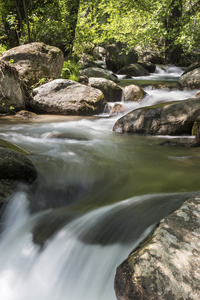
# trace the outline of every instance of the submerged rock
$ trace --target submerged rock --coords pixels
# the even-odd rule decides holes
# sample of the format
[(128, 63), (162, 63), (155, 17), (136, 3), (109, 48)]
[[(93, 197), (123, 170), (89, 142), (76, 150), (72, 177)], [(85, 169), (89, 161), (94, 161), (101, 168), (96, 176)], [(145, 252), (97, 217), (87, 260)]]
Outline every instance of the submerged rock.
[(200, 246), (199, 242), (200, 232), (200, 198), (197, 196), (187, 201), (176, 211), (161, 221), (158, 227), (153, 234), (136, 249), (130, 255), (117, 269), (115, 280), (115, 291), (118, 300), (147, 300), (151, 299), (158, 300), (169, 300), (185, 299), (198, 300), (200, 296), (199, 286), (200, 276), (199, 272), (200, 266)]
[(52, 114), (75, 115), (86, 115), (90, 116), (96, 114), (103, 113), (106, 103), (106, 101), (103, 94), (100, 90), (90, 87), (84, 85), (67, 79), (58, 79), (52, 81), (37, 88), (33, 90), (33, 98), (30, 103), (31, 110), (37, 113)]
[(194, 138), (174, 138), (172, 139), (168, 139), (160, 143), (160, 145), (168, 147), (199, 147), (200, 145), (200, 143)]
[(50, 46), (40, 42), (35, 42), (28, 44), (22, 45), (11, 49), (5, 52), (1, 55), (0, 59), (7, 62), (12, 61), (13, 64), (18, 71), (20, 75), (26, 82), (30, 86), (36, 83), (43, 78), (56, 78), (60, 77), (61, 72), (63, 65), (64, 59), (64, 55), (62, 51), (56, 47)]
[(89, 86), (96, 88), (102, 91), (107, 102), (119, 102), (122, 100), (122, 96), (123, 92), (122, 88), (120, 87), (114, 82), (113, 81), (102, 78), (89, 77)]
[(168, 102), (155, 105), (134, 110), (117, 120), (113, 128), (114, 131), (121, 133), (135, 133), (157, 135), (172, 135), (191, 134), (193, 125), (195, 120), (200, 114), (200, 98), (171, 102)]

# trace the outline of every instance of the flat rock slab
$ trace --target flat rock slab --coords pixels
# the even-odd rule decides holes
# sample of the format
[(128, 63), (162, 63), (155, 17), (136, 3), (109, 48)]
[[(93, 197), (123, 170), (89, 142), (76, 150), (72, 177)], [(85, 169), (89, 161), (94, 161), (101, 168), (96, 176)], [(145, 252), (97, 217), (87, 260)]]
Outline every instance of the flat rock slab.
[(200, 195), (199, 195), (187, 201), (177, 210), (167, 217), (162, 220), (153, 234), (137, 249), (118, 267), (115, 280), (115, 287), (116, 295), (118, 300), (170, 300), (200, 300)]

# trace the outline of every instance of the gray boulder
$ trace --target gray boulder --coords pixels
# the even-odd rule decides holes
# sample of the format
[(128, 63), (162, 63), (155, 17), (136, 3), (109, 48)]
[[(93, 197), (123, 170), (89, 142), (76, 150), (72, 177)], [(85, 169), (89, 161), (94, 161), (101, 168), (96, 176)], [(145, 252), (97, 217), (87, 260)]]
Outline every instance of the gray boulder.
[(179, 79), (179, 83), (184, 87), (195, 88), (200, 88), (200, 63), (195, 63), (187, 68), (185, 72), (181, 75)]
[(55, 47), (47, 45), (43, 43), (37, 42), (23, 45), (11, 49), (3, 53), (0, 58), (2, 61), (12, 62), (18, 71), (22, 79), (24, 79), (29, 86), (31, 86), (38, 82), (42, 78), (59, 78), (61, 73), (62, 67), (63, 67), (64, 57), (63, 52), (59, 49)]
[(135, 133), (157, 135), (172, 135), (191, 134), (193, 125), (195, 120), (200, 114), (200, 98), (171, 102), (168, 102), (155, 105), (134, 110), (117, 120), (113, 128), (114, 131), (124, 133)]
[(124, 88), (124, 94), (123, 92), (124, 97), (123, 97), (124, 102), (135, 101), (139, 101), (144, 98), (147, 94), (141, 87), (134, 85), (129, 85)]
[(153, 234), (149, 237), (135, 250), (129, 256), (117, 269), (115, 280), (115, 287), (116, 295), (118, 300), (147, 300), (151, 299), (158, 300), (169, 300), (185, 299), (198, 300), (200, 296), (199, 286), (200, 274), (199, 276), (200, 262), (200, 247), (199, 243), (200, 229), (200, 195), (199, 195), (187, 201), (176, 211), (161, 221), (158, 227)]
[(133, 64), (127, 65), (120, 69), (117, 73), (117, 74), (122, 75), (127, 75), (127, 77), (138, 76), (149, 76), (150, 74), (144, 67), (139, 64), (135, 63)]
[(136, 51), (133, 49), (128, 51), (128, 54), (127, 51), (127, 45), (123, 43), (119, 42), (113, 44), (108, 46), (106, 50), (106, 64), (108, 69), (114, 72), (116, 72), (123, 67), (129, 64), (133, 63), (137, 63), (138, 59), (138, 55)]
[(103, 112), (106, 104), (106, 101), (103, 94), (100, 90), (66, 79), (58, 79), (52, 81), (37, 88), (33, 89), (33, 98), (30, 103), (31, 110), (37, 113), (52, 114), (75, 115), (91, 115), (98, 114)]
[(11, 113), (12, 111), (16, 112), (17, 111), (25, 108), (28, 95), (27, 90), (24, 84), (20, 78), (18, 73), (16, 69), (7, 63), (3, 62), (5, 61), (0, 61), (0, 113)]
[(115, 83), (113, 81), (102, 78), (99, 78), (91, 77), (90, 76), (88, 85), (94, 88), (96, 88), (102, 91), (107, 102), (118, 102), (122, 100), (122, 96), (123, 92), (122, 88), (120, 87)]
[(98, 77), (103, 78), (114, 81), (115, 83), (117, 80), (117, 78), (112, 74), (108, 71), (102, 68), (92, 67), (91, 67), (80, 71), (80, 75), (83, 76), (87, 76), (88, 78), (91, 77)]

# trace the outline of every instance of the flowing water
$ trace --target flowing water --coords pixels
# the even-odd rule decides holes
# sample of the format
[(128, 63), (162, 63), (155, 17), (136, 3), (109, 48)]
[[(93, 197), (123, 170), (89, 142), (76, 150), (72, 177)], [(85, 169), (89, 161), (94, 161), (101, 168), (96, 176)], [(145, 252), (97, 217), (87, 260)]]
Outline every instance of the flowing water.
[[(151, 232), (159, 220), (171, 212), (199, 190), (199, 172), (200, 152), (198, 148), (166, 148), (159, 145), (164, 137), (153, 137), (117, 134), (111, 131), (115, 122), (121, 115), (111, 117), (103, 115), (91, 118), (81, 118), (49, 116), (30, 121), (11, 118), (2, 118), (0, 124), (0, 137), (15, 143), (30, 152), (30, 157), (38, 171), (38, 180), (31, 186), (20, 184), (4, 213), (0, 241), (0, 300), (114, 300), (114, 278), (116, 268), (138, 244), (141, 240)], [(145, 88), (148, 95), (141, 103), (123, 103), (126, 112), (135, 108), (163, 101), (181, 100), (195, 95), (197, 91), (183, 91), (168, 88), (160, 90), (153, 88), (152, 81), (169, 80), (175, 82), (180, 74), (180, 68), (157, 69), (157, 73), (148, 77), (149, 83)], [(134, 77), (129, 84), (134, 82)]]

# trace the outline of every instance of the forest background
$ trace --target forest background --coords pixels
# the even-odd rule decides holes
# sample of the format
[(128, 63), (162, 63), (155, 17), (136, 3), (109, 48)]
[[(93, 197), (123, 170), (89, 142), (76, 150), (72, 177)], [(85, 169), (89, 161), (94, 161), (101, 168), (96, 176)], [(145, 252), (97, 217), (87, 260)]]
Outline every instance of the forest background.
[(172, 63), (182, 65), (187, 65), (200, 59), (200, 0), (125, 0), (127, 1), (102, 0), (0, 0), (0, 52), (22, 44), (39, 41), (50, 45), (59, 47), (64, 53), (66, 57), (71, 57), (75, 54), (85, 52), (89, 47), (98, 46), (106, 47), (108, 45), (119, 41), (127, 44), (127, 50), (134, 47), (138, 52), (153, 51), (159, 52), (163, 56), (165, 63)]

